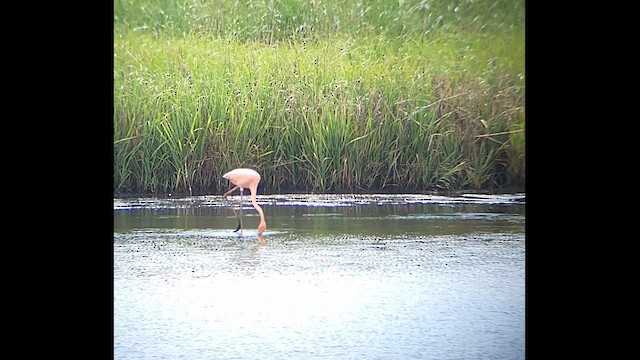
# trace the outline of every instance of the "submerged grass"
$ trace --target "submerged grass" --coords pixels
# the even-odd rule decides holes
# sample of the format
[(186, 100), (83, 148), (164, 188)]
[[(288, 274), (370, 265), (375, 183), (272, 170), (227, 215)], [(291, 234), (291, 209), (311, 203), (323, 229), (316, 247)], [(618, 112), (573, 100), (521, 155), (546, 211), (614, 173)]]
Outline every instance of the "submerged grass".
[(369, 1), (343, 2), (335, 0), (303, 2), (291, 0), (223, 1), (185, 1), (115, 0), (114, 7), (114, 192), (121, 193), (133, 192), (198, 194), (219, 192), (228, 187), (221, 174), (236, 167), (252, 167), (261, 172), (266, 192), (302, 191), (309, 192), (423, 191), (433, 189), (482, 188), (524, 184), (524, 1)]

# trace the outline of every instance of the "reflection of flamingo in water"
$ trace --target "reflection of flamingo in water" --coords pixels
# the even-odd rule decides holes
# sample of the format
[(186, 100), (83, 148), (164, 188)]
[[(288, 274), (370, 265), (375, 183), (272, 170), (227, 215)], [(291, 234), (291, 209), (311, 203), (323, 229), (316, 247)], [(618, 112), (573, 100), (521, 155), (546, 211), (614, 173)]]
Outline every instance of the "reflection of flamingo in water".
[[(257, 190), (261, 177), (256, 171), (246, 168), (240, 168), (229, 171), (222, 176), (236, 186), (222, 196), (226, 199), (227, 195), (239, 188), (240, 192), (240, 201), (242, 201), (243, 192), (244, 188), (249, 188), (251, 194), (251, 198), (253, 206), (259, 214), (260, 218), (260, 222), (258, 226), (258, 236), (260, 237), (267, 227), (263, 211), (261, 207), (257, 203), (256, 198)], [(242, 219), (239, 215), (239, 223), (237, 229), (233, 232), (242, 231)]]

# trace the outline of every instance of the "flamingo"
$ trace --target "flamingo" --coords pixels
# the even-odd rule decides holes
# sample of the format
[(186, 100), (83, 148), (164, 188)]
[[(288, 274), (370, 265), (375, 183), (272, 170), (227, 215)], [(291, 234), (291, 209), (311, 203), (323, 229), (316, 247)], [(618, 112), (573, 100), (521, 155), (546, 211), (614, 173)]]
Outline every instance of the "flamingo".
[[(228, 194), (238, 189), (240, 190), (240, 199), (242, 203), (243, 192), (245, 188), (249, 188), (251, 195), (251, 200), (253, 206), (259, 214), (260, 220), (257, 231), (260, 237), (266, 229), (266, 223), (263, 211), (256, 201), (257, 188), (261, 178), (258, 172), (254, 170), (246, 168), (237, 168), (224, 174), (223, 177), (236, 186), (231, 189), (222, 196), (226, 199)], [(238, 228), (233, 232), (240, 230), (242, 233), (242, 220), (240, 215)]]

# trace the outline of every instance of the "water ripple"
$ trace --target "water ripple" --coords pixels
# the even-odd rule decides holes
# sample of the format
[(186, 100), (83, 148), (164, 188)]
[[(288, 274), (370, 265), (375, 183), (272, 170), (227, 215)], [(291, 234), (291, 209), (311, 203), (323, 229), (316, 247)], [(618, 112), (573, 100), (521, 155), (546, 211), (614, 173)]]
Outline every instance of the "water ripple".
[[(257, 200), (261, 204), (288, 206), (322, 207), (346, 207), (362, 205), (425, 204), (462, 204), (495, 205), (525, 204), (525, 193), (516, 193), (514, 194), (499, 194), (495, 195), (479, 194), (462, 194), (455, 196), (450, 196), (419, 194), (308, 194), (300, 195), (296, 194), (282, 195), (258, 195)], [(114, 210), (124, 210), (140, 208), (157, 209), (164, 209), (198, 207), (224, 207), (239, 201), (239, 195), (231, 196), (226, 201), (221, 195), (207, 195), (179, 198), (152, 198), (114, 199)], [(246, 202), (249, 196), (244, 196)]]

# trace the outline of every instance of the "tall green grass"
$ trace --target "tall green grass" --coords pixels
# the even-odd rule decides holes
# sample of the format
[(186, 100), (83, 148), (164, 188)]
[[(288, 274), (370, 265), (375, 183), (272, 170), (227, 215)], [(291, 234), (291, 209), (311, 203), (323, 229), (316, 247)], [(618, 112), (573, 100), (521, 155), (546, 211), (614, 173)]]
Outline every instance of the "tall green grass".
[(482, 188), (524, 184), (524, 1), (367, 1), (343, 2), (335, 0), (317, 1), (271, 0), (243, 1), (169, 1), (115, 0), (114, 11), (114, 191), (118, 193), (137, 192), (197, 194), (219, 192), (227, 186), (221, 174), (239, 166), (253, 167), (261, 172), (266, 192), (304, 191), (309, 192), (421, 191), (433, 189)]

